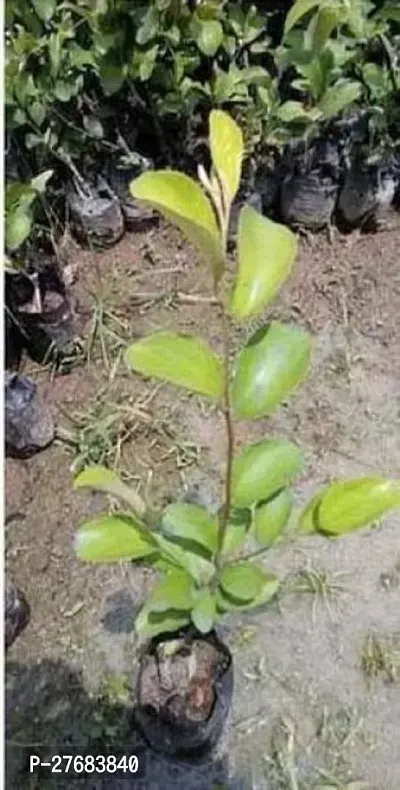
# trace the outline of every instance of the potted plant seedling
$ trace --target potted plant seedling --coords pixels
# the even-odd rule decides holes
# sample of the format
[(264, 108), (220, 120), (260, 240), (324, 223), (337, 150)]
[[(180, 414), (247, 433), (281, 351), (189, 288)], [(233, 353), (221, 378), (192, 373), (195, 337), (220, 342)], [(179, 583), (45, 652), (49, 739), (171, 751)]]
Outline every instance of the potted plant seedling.
[[(112, 495), (127, 506), (127, 510), (98, 517), (81, 525), (76, 537), (76, 551), (81, 560), (99, 562), (133, 561), (151, 564), (161, 575), (136, 619), (136, 630), (142, 648), (137, 679), (137, 718), (150, 744), (170, 754), (198, 755), (216, 742), (228, 713), (233, 687), (232, 656), (214, 631), (223, 614), (248, 611), (267, 604), (279, 591), (280, 580), (264, 567), (261, 556), (280, 537), (289, 520), (293, 502), (289, 487), (301, 469), (301, 451), (287, 439), (267, 438), (239, 449), (235, 443), (235, 420), (253, 420), (270, 414), (306, 374), (310, 359), (310, 336), (303, 329), (273, 321), (257, 331), (232, 359), (231, 322), (242, 323), (264, 312), (288, 277), (296, 255), (296, 239), (290, 230), (264, 217), (248, 205), (240, 211), (237, 236), (237, 268), (233, 288), (224, 288), (228, 226), (231, 208), (239, 186), (243, 153), (242, 131), (225, 111), (211, 112), (209, 138), (212, 167), (210, 175), (199, 167), (200, 185), (182, 173), (170, 170), (144, 173), (130, 185), (133, 197), (159, 211), (185, 234), (208, 263), (221, 322), (221, 354), (197, 337), (160, 331), (129, 346), (125, 354), (128, 365), (140, 375), (159, 377), (218, 403), (224, 416), (226, 432), (226, 464), (221, 505), (217, 512), (183, 502), (168, 505), (159, 514), (111, 470), (95, 467), (85, 469), (74, 481), (77, 488), (86, 487)], [(332, 538), (366, 525), (400, 502), (400, 483), (377, 476), (334, 483), (316, 495), (301, 514), (296, 530), (301, 534), (317, 532)], [(255, 550), (248, 549), (250, 540), (258, 545)]]

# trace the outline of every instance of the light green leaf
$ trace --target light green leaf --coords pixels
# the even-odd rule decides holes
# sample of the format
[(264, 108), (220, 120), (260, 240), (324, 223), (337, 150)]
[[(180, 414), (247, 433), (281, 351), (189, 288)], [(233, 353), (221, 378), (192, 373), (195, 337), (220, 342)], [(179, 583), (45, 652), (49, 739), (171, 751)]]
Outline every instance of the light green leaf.
[(135, 622), (135, 628), (138, 638), (139, 646), (156, 636), (165, 633), (173, 633), (190, 624), (190, 613), (178, 610), (170, 610), (163, 612), (152, 612), (145, 605), (141, 610)]
[(216, 277), (220, 277), (223, 267), (223, 256), (221, 239), (216, 220), (211, 204), (197, 183), (187, 175), (171, 170), (144, 173), (131, 183), (130, 190), (133, 197), (146, 203), (162, 213), (167, 219), (178, 227), (211, 264)]
[(149, 611), (156, 612), (164, 612), (171, 609), (183, 611), (190, 610), (192, 603), (193, 580), (186, 572), (176, 569), (169, 573), (155, 585), (151, 594), (146, 603), (146, 607)]
[(191, 611), (191, 620), (200, 633), (206, 634), (210, 632), (214, 624), (216, 613), (216, 607), (217, 603), (216, 596), (207, 591), (203, 591), (197, 598), (192, 610)]
[(268, 89), (272, 89), (272, 81), (271, 74), (267, 70), (260, 66), (254, 66), (242, 69), (241, 70), (241, 74), (244, 82), (249, 85), (254, 85)]
[(272, 498), (258, 505), (255, 510), (254, 517), (254, 527), (256, 540), (262, 546), (268, 547), (272, 545), (280, 535), (288, 522), (293, 505), (294, 497), (287, 489), (284, 489)]
[(14, 111), (13, 118), (13, 123), (17, 126), (25, 125), (27, 121), (27, 116), (25, 112), (18, 108)]
[(279, 107), (276, 114), (281, 121), (285, 123), (289, 123), (303, 121), (311, 121), (315, 119), (315, 117), (311, 111), (305, 108), (301, 102), (290, 100), (288, 100)]
[(233, 504), (238, 507), (248, 507), (257, 502), (267, 499), (289, 484), (299, 474), (302, 463), (302, 455), (295, 445), (286, 440), (268, 439), (246, 446), (234, 461), (233, 466), (232, 484)]
[(305, 376), (309, 367), (310, 359), (311, 338), (309, 334), (295, 325), (284, 325), (274, 321), (269, 325), (257, 331), (240, 353), (236, 363), (232, 387), (233, 405), (238, 419), (252, 419), (270, 415), (291, 390), (298, 385)]
[(202, 340), (186, 335), (180, 335), (169, 332), (157, 332), (129, 346), (125, 354), (126, 363), (134, 370), (146, 376), (153, 376), (170, 382), (216, 399), (221, 398), (223, 391), (223, 368), (220, 360)]
[(143, 558), (153, 553), (157, 547), (152, 538), (132, 516), (120, 514), (118, 515), (105, 515), (86, 522), (80, 527), (75, 537), (75, 550), (79, 559), (90, 562), (113, 562), (124, 560)]
[(45, 119), (46, 115), (46, 110), (43, 104), (39, 102), (35, 101), (29, 108), (29, 113), (35, 124), (40, 127), (43, 123)]
[(150, 6), (143, 19), (142, 25), (141, 25), (136, 34), (136, 43), (141, 46), (145, 45), (157, 35), (159, 31), (159, 15), (157, 9)]
[(239, 610), (241, 611), (256, 608), (263, 606), (271, 600), (276, 594), (280, 586), (280, 581), (278, 577), (268, 572), (263, 571), (263, 577), (262, 588), (259, 594), (254, 597), (251, 601), (241, 601), (234, 599), (222, 589), (220, 589), (217, 601), (218, 610), (222, 612), (228, 612), (234, 610)]
[(316, 516), (321, 499), (323, 494), (320, 492), (313, 496), (310, 500), (300, 514), (298, 525), (296, 532), (303, 535), (315, 533), (317, 529), (317, 516)]
[(74, 478), (74, 488), (87, 488), (108, 494), (127, 503), (134, 510), (137, 515), (142, 517), (146, 511), (146, 505), (140, 496), (120, 479), (116, 472), (103, 466), (88, 466)]
[(201, 52), (208, 57), (214, 57), (214, 56), (221, 45), (223, 41), (223, 29), (221, 23), (216, 20), (210, 20), (208, 21), (202, 21), (199, 28), (199, 32), (197, 38), (197, 44)]
[(160, 46), (156, 45), (141, 53), (139, 68), (139, 74), (141, 81), (145, 82), (145, 81), (149, 80), (154, 70)]
[(49, 169), (39, 174), (31, 180), (30, 185), (32, 189), (41, 194), (44, 193), (48, 182), (53, 175), (54, 171), (53, 169)]
[(43, 142), (43, 138), (39, 136), (34, 134), (28, 133), (25, 137), (25, 144), (28, 150), (29, 150), (35, 147)]
[(314, 29), (313, 36), (313, 51), (320, 52), (328, 41), (331, 34), (335, 27), (339, 24), (341, 16), (341, 9), (334, 7), (324, 6), (320, 8)]
[(244, 148), (243, 143), (243, 136), (240, 128), (227, 112), (220, 110), (213, 110), (210, 115), (210, 144), (212, 161), (221, 183), (226, 205), (229, 206), (233, 200), (239, 188), (243, 155)]
[(340, 80), (335, 84), (327, 89), (318, 104), (318, 108), (323, 114), (326, 119), (330, 119), (344, 110), (348, 106), (356, 101), (361, 96), (361, 83), (348, 80)]
[(220, 577), (220, 585), (223, 591), (231, 597), (239, 601), (247, 602), (251, 601), (259, 595), (263, 589), (264, 577), (264, 572), (257, 566), (249, 562), (239, 562), (226, 566), (222, 571)]
[(94, 54), (91, 50), (82, 48), (76, 44), (73, 44), (69, 50), (69, 54), (71, 65), (78, 68), (83, 68), (88, 65), (95, 65), (96, 62)]
[(56, 6), (56, 0), (32, 0), (33, 6), (38, 16), (44, 21), (50, 21), (54, 13)]
[(240, 213), (238, 229), (238, 271), (235, 286), (230, 305), (230, 311), (235, 318), (243, 320), (262, 311), (275, 297), (281, 287), (288, 277), (297, 253), (297, 241), (295, 236), (289, 229), (266, 218), (249, 206), (244, 206)]
[(291, 7), (285, 19), (284, 31), (284, 35), (287, 35), (290, 30), (311, 10), (321, 4), (321, 0), (297, 0)]
[(54, 89), (54, 94), (58, 100), (64, 103), (69, 101), (74, 94), (75, 90), (75, 85), (71, 83), (61, 80), (57, 80)]
[(83, 124), (85, 129), (90, 136), (96, 139), (102, 139), (104, 132), (103, 127), (101, 123), (97, 118), (90, 116), (84, 116), (83, 120)]
[(382, 516), (388, 511), (396, 507), (400, 507), (400, 482), (380, 477), (364, 477), (362, 478), (335, 483), (327, 488), (323, 493), (316, 513), (317, 529), (327, 535), (340, 535), (364, 527)]
[(179, 538), (197, 543), (207, 550), (210, 554), (214, 553), (217, 547), (217, 541), (218, 529), (217, 518), (210, 516), (204, 508), (188, 503), (179, 503), (167, 506), (164, 511), (162, 519), (162, 528), (164, 533)]
[(24, 210), (13, 210), (6, 218), (5, 228), (6, 244), (7, 249), (13, 251), (19, 248), (28, 237), (31, 231), (32, 225), (32, 215)]
[(223, 547), (223, 556), (228, 555), (238, 550), (244, 542), (251, 524), (251, 511), (247, 509), (234, 511), (232, 512), (225, 532)]
[(154, 537), (160, 549), (165, 557), (184, 570), (199, 584), (206, 584), (210, 581), (214, 574), (215, 570), (213, 563), (209, 561), (199, 554), (193, 549), (188, 550), (172, 540), (169, 536), (156, 533), (154, 533)]
[(371, 62), (364, 63), (362, 70), (363, 78), (366, 83), (375, 96), (379, 97), (384, 96), (387, 91), (387, 72), (382, 67), (375, 63)]

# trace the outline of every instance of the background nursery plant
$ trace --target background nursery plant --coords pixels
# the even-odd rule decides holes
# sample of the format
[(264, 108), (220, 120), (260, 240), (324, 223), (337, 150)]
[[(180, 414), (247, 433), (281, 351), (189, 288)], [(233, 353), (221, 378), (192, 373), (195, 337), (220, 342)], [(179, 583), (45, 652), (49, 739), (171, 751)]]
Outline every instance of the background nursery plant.
[[(301, 470), (302, 458), (298, 447), (286, 439), (266, 438), (237, 450), (235, 444), (235, 421), (268, 417), (305, 376), (310, 362), (311, 337), (301, 328), (273, 320), (258, 330), (243, 347), (232, 352), (230, 327), (233, 321), (242, 323), (264, 312), (290, 274), (297, 250), (296, 237), (286, 228), (266, 218), (247, 205), (240, 209), (237, 234), (237, 268), (233, 288), (225, 287), (228, 230), (232, 205), (239, 187), (243, 153), (242, 131), (227, 113), (217, 110), (211, 112), (209, 138), (212, 166), (210, 174), (199, 168), (200, 184), (180, 172), (170, 170), (145, 173), (131, 184), (131, 195), (158, 210), (187, 236), (208, 263), (221, 323), (222, 352), (220, 356), (198, 337), (159, 331), (127, 347), (126, 362), (137, 373), (162, 379), (218, 402), (223, 413), (226, 431), (226, 465), (220, 509), (215, 513), (189, 503), (177, 502), (158, 512), (113, 472), (103, 467), (87, 467), (75, 480), (75, 486), (102, 491), (125, 503), (129, 510), (101, 516), (83, 524), (76, 535), (76, 552), (82, 560), (100, 562), (135, 560), (153, 566), (161, 575), (135, 621), (140, 643), (156, 637), (165, 644), (192, 624), (191, 636), (209, 635), (224, 614), (256, 608), (270, 601), (279, 589), (280, 581), (261, 564), (262, 555), (281, 537), (290, 520), (294, 501), (289, 487)], [(316, 532), (331, 538), (363, 527), (400, 503), (399, 482), (376, 476), (335, 482), (317, 494), (306, 506), (293, 529), (300, 535)]]

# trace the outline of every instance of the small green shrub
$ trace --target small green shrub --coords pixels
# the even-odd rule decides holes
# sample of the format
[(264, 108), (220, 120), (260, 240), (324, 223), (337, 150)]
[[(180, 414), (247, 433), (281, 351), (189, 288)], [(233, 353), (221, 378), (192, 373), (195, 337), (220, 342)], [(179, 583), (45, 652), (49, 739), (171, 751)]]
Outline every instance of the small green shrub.
[[(290, 487), (300, 471), (303, 459), (297, 446), (284, 438), (265, 438), (236, 451), (234, 431), (237, 418), (251, 420), (270, 415), (306, 375), (310, 360), (311, 337), (302, 329), (274, 321), (257, 331), (231, 362), (231, 321), (243, 322), (264, 312), (290, 274), (297, 250), (296, 238), (288, 229), (265, 218), (248, 206), (241, 209), (238, 228), (237, 269), (233, 288), (225, 290), (223, 276), (226, 264), (228, 227), (231, 207), (239, 187), (243, 154), (242, 131), (225, 112), (217, 110), (210, 114), (210, 147), (213, 165), (209, 174), (199, 167), (200, 185), (182, 173), (171, 170), (145, 173), (131, 184), (132, 195), (158, 210), (184, 233), (208, 263), (221, 321), (222, 356), (197, 337), (160, 331), (127, 347), (126, 362), (137, 373), (162, 379), (218, 402), (224, 416), (226, 431), (226, 468), (221, 505), (217, 513), (208, 512), (205, 508), (180, 502), (169, 505), (159, 514), (107, 468), (87, 468), (75, 479), (76, 488), (87, 487), (107, 493), (127, 504), (129, 511), (100, 517), (83, 524), (76, 536), (76, 552), (85, 561), (137, 560), (151, 565), (163, 573), (135, 621), (141, 640), (191, 623), (206, 634), (225, 613), (250, 609), (268, 602), (279, 590), (280, 580), (257, 562), (257, 558), (279, 539), (287, 526), (294, 505)], [(377, 476), (333, 483), (315, 496), (304, 509), (296, 528), (299, 534), (318, 533), (333, 538), (366, 525), (400, 503), (400, 483)], [(250, 538), (259, 545), (255, 552), (245, 549)]]

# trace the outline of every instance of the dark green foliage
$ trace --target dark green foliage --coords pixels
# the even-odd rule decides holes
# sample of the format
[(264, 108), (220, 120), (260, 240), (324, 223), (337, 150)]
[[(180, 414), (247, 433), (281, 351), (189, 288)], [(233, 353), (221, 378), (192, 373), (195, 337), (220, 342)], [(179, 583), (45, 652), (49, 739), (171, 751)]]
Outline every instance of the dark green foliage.
[[(372, 109), (373, 141), (393, 142), (398, 130), (398, 94), (400, 80), (396, 39), (400, 26), (397, 4), (361, 2), (354, 11), (346, 3), (295, 2), (285, 18), (281, 3), (273, 4), (208, 0), (144, 0), (139, 4), (121, 0), (79, 0), (61, 3), (55, 0), (8, 0), (6, 14), (6, 65), (7, 181), (27, 182), (49, 167), (57, 171), (48, 189), (62, 192), (68, 177), (101, 169), (112, 153), (115, 160), (139, 149), (159, 163), (193, 168), (197, 161), (196, 144), (205, 131), (205, 118), (214, 106), (229, 109), (243, 129), (247, 154), (266, 146), (278, 149), (291, 138), (313, 135), (325, 122), (355, 103), (368, 103)], [(17, 250), (37, 217), (39, 203), (35, 202), (32, 212), (20, 214), (10, 249)], [(49, 222), (48, 210), (41, 223)]]

